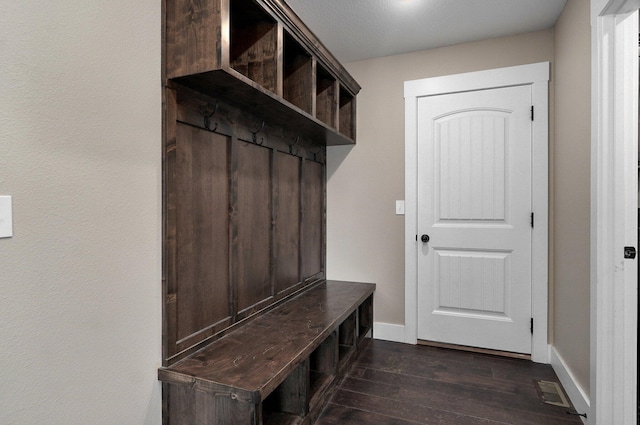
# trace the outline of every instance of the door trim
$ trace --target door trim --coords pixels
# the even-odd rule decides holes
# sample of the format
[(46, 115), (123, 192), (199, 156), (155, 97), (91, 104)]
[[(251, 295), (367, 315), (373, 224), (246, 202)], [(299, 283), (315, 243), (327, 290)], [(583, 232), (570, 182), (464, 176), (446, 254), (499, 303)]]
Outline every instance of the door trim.
[(549, 363), (548, 328), (548, 132), (548, 98), (549, 62), (532, 64), (409, 81), (404, 82), (405, 112), (405, 328), (404, 343), (417, 344), (417, 261), (417, 169), (417, 110), (418, 98), (426, 96), (521, 85), (532, 85), (532, 102), (535, 109), (535, 117), (532, 128), (533, 151), (532, 156), (533, 185), (532, 192), (532, 209), (535, 214), (535, 225), (532, 232), (532, 314), (535, 324), (533, 332), (531, 357), (534, 362)]
[(592, 425), (619, 424), (635, 424), (637, 396), (637, 260), (623, 260), (623, 246), (637, 246), (637, 186), (638, 98), (638, 0), (591, 0), (592, 48), (591, 213), (591, 260), (590, 409), (587, 422)]

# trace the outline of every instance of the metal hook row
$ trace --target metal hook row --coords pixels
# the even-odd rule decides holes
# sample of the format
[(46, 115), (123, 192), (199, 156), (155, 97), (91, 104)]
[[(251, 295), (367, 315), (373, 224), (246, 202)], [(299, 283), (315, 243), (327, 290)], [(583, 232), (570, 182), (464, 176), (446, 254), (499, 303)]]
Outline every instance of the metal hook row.
[(294, 154), (293, 149), (299, 142), (299, 136), (297, 136), (293, 143), (288, 145), (289, 147), (289, 154), (296, 155), (297, 155), (299, 151), (299, 147), (298, 150), (297, 148)]
[[(203, 110), (204, 127), (209, 131), (214, 132), (218, 129), (218, 122), (215, 123), (212, 129), (211, 125), (212, 119), (216, 114), (220, 104), (216, 101), (215, 105), (212, 112), (207, 114), (208, 111), (212, 109), (208, 103)], [(252, 142), (259, 146), (264, 146), (264, 137), (261, 138), (259, 144), (257, 140), (257, 135), (264, 130), (266, 122), (262, 121), (260, 126), (256, 131), (249, 130), (252, 135)], [(288, 144), (289, 148), (289, 154), (296, 155), (299, 153), (299, 146), (294, 152), (294, 148), (300, 143), (300, 138), (298, 135), (291, 144)], [(312, 152), (313, 160), (317, 162), (317, 155), (322, 152), (322, 148), (319, 148), (316, 152)]]
[[(297, 148), (294, 153), (294, 147), (296, 147), (300, 141), (300, 137), (298, 135), (293, 142), (294, 143), (288, 144), (289, 148), (289, 154), (297, 156), (299, 152), (299, 150), (301, 149)], [(322, 151), (322, 147), (319, 147), (317, 151), (313, 152), (312, 153), (314, 162), (318, 160), (317, 157)]]
[[(213, 110), (214, 111), (207, 115), (206, 116), (203, 112), (204, 123), (204, 127), (208, 130), (213, 132), (217, 130), (218, 126), (218, 125), (217, 121), (212, 129), (211, 126), (211, 120), (218, 110), (219, 105), (217, 101), (216, 100), (215, 106)], [(207, 105), (207, 112), (210, 108), (208, 103)]]
[(250, 131), (252, 135), (252, 139), (253, 143), (259, 146), (262, 146), (264, 143), (264, 138), (261, 138), (261, 142), (259, 143), (257, 143), (257, 134), (261, 132), (264, 128), (265, 127), (265, 123), (263, 120), (259, 129), (255, 131)]
[(314, 162), (315, 161), (317, 161), (317, 155), (321, 153), (322, 151), (322, 147), (320, 147), (316, 152), (312, 152)]

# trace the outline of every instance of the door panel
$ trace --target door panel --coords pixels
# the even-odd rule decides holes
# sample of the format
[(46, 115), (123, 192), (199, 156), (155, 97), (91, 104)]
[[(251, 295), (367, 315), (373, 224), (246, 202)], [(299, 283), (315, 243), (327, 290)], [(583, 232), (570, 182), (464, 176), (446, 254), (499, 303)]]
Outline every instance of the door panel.
[(531, 353), (531, 336), (529, 328), (531, 313), (531, 123), (530, 118), (531, 92), (529, 85), (419, 98), (418, 105), (418, 230), (431, 238), (418, 247), (418, 339), (523, 353)]

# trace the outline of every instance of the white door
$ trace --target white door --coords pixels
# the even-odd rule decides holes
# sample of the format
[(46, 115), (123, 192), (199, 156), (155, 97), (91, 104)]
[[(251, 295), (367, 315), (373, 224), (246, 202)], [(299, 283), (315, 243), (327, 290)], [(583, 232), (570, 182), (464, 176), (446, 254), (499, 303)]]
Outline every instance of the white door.
[[(418, 203), (418, 339), (520, 353), (531, 353), (531, 336), (532, 146), (531, 112), (532, 98), (531, 85), (423, 97), (418, 99)], [(420, 243), (423, 234), (428, 236), (429, 241)]]

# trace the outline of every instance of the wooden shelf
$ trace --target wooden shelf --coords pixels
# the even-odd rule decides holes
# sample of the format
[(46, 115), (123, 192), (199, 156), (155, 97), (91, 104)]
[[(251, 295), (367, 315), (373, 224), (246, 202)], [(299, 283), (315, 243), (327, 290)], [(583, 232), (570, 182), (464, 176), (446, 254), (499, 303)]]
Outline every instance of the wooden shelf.
[(286, 125), (288, 129), (317, 144), (329, 146), (355, 144), (355, 141), (334, 130), (327, 125), (296, 106), (266, 90), (233, 69), (220, 70), (176, 78), (173, 81), (215, 98), (223, 99), (232, 105), (245, 108), (250, 107), (253, 116), (262, 117), (266, 126), (282, 126)]
[(187, 0), (167, 0), (167, 35), (166, 74), (167, 78), (217, 99), (250, 109), (253, 114), (265, 116), (265, 125), (294, 127), (301, 136), (321, 145), (355, 144), (355, 103), (360, 87), (289, 7), (282, 0), (203, 0), (202, 9), (193, 16), (191, 3)]

